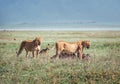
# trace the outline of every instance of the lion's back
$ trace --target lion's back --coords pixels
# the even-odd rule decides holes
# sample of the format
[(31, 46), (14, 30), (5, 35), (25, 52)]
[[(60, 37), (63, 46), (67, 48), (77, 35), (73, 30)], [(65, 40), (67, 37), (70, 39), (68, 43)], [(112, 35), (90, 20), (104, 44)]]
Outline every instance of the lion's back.
[(66, 50), (71, 52), (75, 52), (77, 47), (77, 44), (76, 43), (72, 43), (61, 41), (57, 42), (56, 43), (56, 49), (59, 50)]

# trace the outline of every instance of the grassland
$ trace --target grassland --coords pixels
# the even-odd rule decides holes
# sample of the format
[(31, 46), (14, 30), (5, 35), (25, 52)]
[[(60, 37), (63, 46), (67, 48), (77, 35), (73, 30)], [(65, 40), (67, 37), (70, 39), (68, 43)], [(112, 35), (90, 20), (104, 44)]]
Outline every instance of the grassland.
[[(120, 31), (0, 31), (0, 84), (120, 84)], [(61, 40), (71, 42), (75, 42), (79, 40), (90, 40), (91, 42), (91, 47), (90, 49), (86, 49), (85, 48), (84, 53), (89, 53), (91, 57), (91, 58), (90, 62), (85, 61), (81, 61), (77, 59), (68, 60), (68, 59), (55, 60), (51, 60), (50, 57), (52, 57), (55, 53), (54, 42)], [(33, 58), (26, 59), (25, 56), (25, 52), (24, 50), (18, 59), (16, 56), (16, 51), (17, 51), (22, 40), (29, 39), (33, 39), (38, 36), (39, 36), (43, 38), (43, 42), (42, 43), (41, 48), (46, 48), (47, 44), (49, 43), (51, 48), (48, 52), (48, 54), (46, 55), (40, 55), (38, 59), (31, 59)]]

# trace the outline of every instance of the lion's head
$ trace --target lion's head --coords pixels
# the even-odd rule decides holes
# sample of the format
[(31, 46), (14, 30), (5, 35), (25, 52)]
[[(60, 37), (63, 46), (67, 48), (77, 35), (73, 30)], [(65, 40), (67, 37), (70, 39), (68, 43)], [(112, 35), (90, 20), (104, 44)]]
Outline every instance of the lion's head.
[(33, 41), (35, 46), (37, 46), (41, 44), (42, 40), (40, 37), (36, 37)]
[(84, 47), (86, 48), (89, 49), (91, 44), (90, 45), (90, 41), (82, 41), (83, 48)]

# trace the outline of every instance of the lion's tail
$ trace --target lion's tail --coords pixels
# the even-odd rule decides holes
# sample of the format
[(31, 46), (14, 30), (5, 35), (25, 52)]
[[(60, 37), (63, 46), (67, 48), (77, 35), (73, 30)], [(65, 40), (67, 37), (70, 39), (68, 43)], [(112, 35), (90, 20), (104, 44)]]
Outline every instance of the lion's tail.
[(17, 56), (19, 56), (24, 48), (26, 42), (24, 41), (23, 40), (18, 51), (19, 52), (15, 52), (17, 53)]

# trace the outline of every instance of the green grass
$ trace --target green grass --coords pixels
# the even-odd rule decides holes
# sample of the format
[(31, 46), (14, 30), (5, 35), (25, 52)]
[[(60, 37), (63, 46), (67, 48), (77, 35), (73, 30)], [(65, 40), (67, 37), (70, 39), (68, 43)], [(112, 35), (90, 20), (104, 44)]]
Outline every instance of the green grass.
[[(0, 31), (0, 84), (120, 84), (120, 31), (23, 31)], [(90, 40), (91, 42), (91, 47), (90, 49), (86, 49), (85, 48), (84, 53), (89, 53), (91, 57), (91, 58), (90, 62), (85, 61), (81, 61), (78, 59), (74, 59), (70, 60), (66, 59), (56, 60), (51, 60), (50, 57), (52, 57), (55, 53), (54, 42), (61, 40), (71, 42), (75, 42), (79, 40)], [(51, 47), (47, 55), (40, 55), (38, 59), (31, 59), (33, 58), (26, 59), (25, 56), (25, 52), (24, 50), (18, 59), (16, 56), (16, 51), (17, 51), (22, 40), (31, 39), (31, 40), (38, 36), (42, 36), (43, 40), (41, 47), (45, 49), (48, 43), (49, 43)]]

